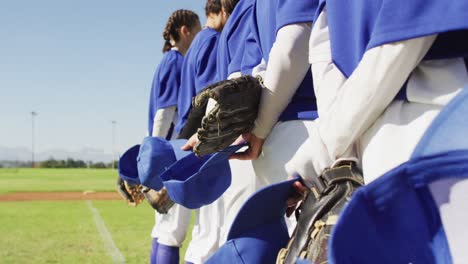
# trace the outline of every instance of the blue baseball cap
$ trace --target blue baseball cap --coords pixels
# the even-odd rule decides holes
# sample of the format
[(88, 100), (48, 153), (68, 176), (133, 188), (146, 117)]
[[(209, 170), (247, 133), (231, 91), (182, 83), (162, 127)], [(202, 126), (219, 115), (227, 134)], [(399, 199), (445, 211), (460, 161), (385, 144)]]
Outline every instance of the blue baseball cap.
[(228, 158), (235, 152), (246, 145), (241, 143), (240, 145), (230, 146), (219, 152), (201, 157), (196, 156), (192, 153), (180, 159), (171, 166), (160, 176), (167, 190), (171, 200), (187, 208), (194, 209), (199, 208), (205, 205), (210, 204), (219, 198), (231, 184), (231, 172)]
[(140, 184), (140, 180), (138, 176), (138, 170), (136, 164), (136, 158), (138, 155), (140, 149), (140, 145), (135, 145), (127, 150), (121, 157), (118, 164), (118, 172), (120, 177), (124, 180), (132, 184)]
[(145, 137), (141, 145), (134, 146), (124, 153), (119, 162), (119, 173), (122, 178), (123, 179), (132, 183), (141, 184), (147, 187), (155, 190), (159, 190), (164, 186), (159, 176), (175, 162), (191, 153), (190, 151), (184, 151), (180, 149), (186, 142), (186, 140), (174, 140), (168, 141), (159, 137)]
[(451, 102), (445, 106), (429, 127), (416, 147), (410, 160), (390, 171), (374, 181), (358, 190), (342, 213), (333, 231), (329, 246), (329, 263), (452, 263), (452, 257), (440, 216), (439, 209), (429, 191), (429, 184), (442, 179), (468, 179), (468, 142), (465, 135), (468, 130), (468, 87), (460, 92)]
[(329, 244), (329, 263), (439, 263), (452, 263), (450, 250), (440, 216), (439, 209), (430, 193), (428, 186), (432, 182), (443, 179), (468, 179), (468, 150), (457, 150), (418, 158), (414, 158), (392, 170), (369, 184), (358, 189), (348, 204), (342, 212), (334, 229)]
[(214, 253), (214, 255), (207, 260), (206, 264), (229, 263), (242, 263), (246, 264), (269, 263), (275, 263), (279, 250), (287, 245), (289, 238), (288, 230), (285, 221), (286, 203), (288, 198), (293, 191), (293, 184), (298, 178), (290, 180), (268, 186), (254, 193), (244, 204), (236, 216), (228, 235), (226, 243)]

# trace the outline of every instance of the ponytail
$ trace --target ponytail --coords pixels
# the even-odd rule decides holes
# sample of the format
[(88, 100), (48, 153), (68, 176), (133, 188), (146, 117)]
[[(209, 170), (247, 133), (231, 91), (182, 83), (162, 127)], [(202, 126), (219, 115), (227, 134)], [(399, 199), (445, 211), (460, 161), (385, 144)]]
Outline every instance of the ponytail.
[(172, 46), (170, 42), (171, 41), (166, 40), (165, 41), (162, 51), (164, 53), (169, 52), (167, 51), (171, 50)]

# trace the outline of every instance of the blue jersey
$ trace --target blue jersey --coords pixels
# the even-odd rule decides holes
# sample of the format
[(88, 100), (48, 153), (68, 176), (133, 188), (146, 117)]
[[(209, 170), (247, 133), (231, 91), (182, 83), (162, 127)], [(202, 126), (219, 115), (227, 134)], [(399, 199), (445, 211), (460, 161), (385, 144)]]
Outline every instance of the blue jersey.
[(244, 44), (249, 32), (248, 22), (251, 16), (254, 0), (240, 0), (234, 9), (222, 31), (219, 39), (217, 59), (217, 71), (218, 81), (226, 80), (231, 73), (240, 72), (244, 49)]
[(199, 93), (202, 89), (216, 81), (216, 66), (217, 46), (219, 34), (215, 29), (207, 28), (198, 33), (192, 43), (187, 53), (182, 67), (181, 80), (181, 85), (179, 90), (178, 103), (178, 123), (175, 130), (180, 133), (187, 120), (191, 107), (192, 98)]
[(414, 0), (410, 1), (402, 0), (357, 0), (349, 1), (321, 0), (317, 14), (327, 5), (327, 18), (330, 34), (333, 61), (345, 76), (349, 77), (355, 69), (366, 51), (374, 47), (389, 43), (430, 35), (438, 34), (436, 41), (426, 55), (424, 59), (434, 59), (460, 57), (466, 57), (468, 53), (468, 2), (464, 0)]
[(177, 99), (180, 82), (181, 70), (183, 62), (183, 57), (177, 50), (171, 50), (166, 52), (157, 68), (153, 79), (149, 103), (148, 126), (148, 134), (152, 136), (153, 128), (153, 121), (157, 110), (177, 105)]
[[(241, 69), (243, 74), (251, 74), (253, 68), (260, 63), (263, 58), (268, 65), (269, 55), (276, 38), (277, 31), (288, 24), (309, 23), (313, 21), (318, 4), (318, 0), (257, 0), (254, 5), (251, 20), (249, 26), (251, 30), (246, 41), (244, 56)], [(316, 101), (313, 88), (312, 74), (309, 70), (298, 88), (290, 103), (280, 117), (280, 121), (303, 119), (314, 119), (318, 117), (317, 110)]]

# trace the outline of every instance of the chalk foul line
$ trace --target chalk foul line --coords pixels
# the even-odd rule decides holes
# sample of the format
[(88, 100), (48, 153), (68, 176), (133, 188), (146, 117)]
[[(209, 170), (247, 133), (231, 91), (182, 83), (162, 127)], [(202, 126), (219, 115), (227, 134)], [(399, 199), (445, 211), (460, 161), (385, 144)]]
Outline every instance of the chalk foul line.
[(92, 201), (88, 200), (87, 203), (88, 208), (89, 208), (92, 213), (97, 229), (103, 241), (107, 251), (110, 256), (115, 264), (122, 264), (126, 263), (125, 257), (123, 255), (117, 247), (114, 242), (111, 235), (106, 226), (97, 209), (93, 206)]

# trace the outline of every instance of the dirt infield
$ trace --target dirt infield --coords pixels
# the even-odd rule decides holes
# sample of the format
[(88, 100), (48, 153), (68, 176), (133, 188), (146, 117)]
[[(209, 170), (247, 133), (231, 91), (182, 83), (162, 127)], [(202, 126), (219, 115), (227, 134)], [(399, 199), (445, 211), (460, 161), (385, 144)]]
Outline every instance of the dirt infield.
[(19, 192), (15, 193), (4, 194), (0, 195), (0, 202), (30, 201), (65, 201), (88, 200), (120, 200), (122, 199), (117, 192)]

